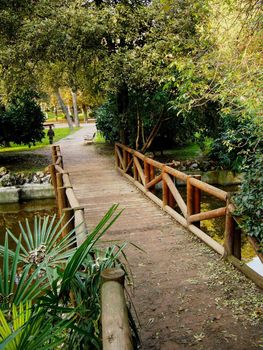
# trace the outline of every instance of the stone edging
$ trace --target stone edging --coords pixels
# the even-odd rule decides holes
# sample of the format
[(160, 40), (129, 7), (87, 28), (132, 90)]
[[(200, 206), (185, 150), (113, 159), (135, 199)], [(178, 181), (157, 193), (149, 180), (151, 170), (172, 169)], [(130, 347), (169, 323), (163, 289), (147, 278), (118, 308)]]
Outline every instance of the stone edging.
[(55, 195), (53, 187), (51, 184), (27, 184), (22, 186), (0, 187), (0, 204), (13, 203), (17, 203), (21, 201), (27, 200), (40, 199), (46, 199), (55, 198)]

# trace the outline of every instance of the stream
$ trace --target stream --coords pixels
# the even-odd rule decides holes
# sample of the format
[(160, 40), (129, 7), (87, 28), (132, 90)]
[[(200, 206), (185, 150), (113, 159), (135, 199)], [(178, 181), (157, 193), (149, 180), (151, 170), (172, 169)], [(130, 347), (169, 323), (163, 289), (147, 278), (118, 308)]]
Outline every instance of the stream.
[[(33, 227), (34, 219), (34, 215), (45, 216), (49, 215), (52, 216), (57, 213), (57, 211), (55, 199), (42, 199), (40, 200), (35, 200), (26, 202), (10, 204), (0, 204), (0, 245), (4, 245), (5, 237), (5, 229), (8, 228), (16, 236), (18, 236), (20, 231), (19, 225), (19, 221), (21, 221), (24, 227), (26, 217), (29, 221), (31, 227)], [(13, 245), (11, 244), (9, 248), (13, 249), (15, 248), (15, 244), (10, 238), (10, 243), (14, 243)]]

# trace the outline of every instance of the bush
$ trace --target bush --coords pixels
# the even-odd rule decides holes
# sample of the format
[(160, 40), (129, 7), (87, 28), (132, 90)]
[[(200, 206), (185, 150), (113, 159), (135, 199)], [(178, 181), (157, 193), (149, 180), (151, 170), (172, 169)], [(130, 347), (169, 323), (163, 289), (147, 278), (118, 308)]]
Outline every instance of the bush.
[(210, 153), (210, 157), (217, 162), (220, 167), (227, 169), (231, 169), (235, 171), (241, 171), (244, 165), (244, 158), (247, 158), (252, 151), (253, 154), (255, 146), (260, 138), (260, 128), (254, 117), (239, 118), (234, 116), (224, 116), (222, 120), (220, 128), (221, 130), (220, 135), (214, 142)]
[(233, 198), (236, 206), (237, 207), (236, 214), (242, 216), (241, 226), (247, 234), (256, 238), (260, 244), (261, 250), (263, 252), (263, 190), (263, 171), (262, 173), (263, 165), (263, 149), (262, 145), (263, 143), (261, 140), (261, 147), (259, 147), (255, 153), (252, 153), (245, 158), (243, 164), (244, 181), (242, 183), (240, 192)]
[(13, 142), (17, 144), (34, 145), (37, 141), (41, 141), (44, 136), (44, 129), (43, 124), (45, 120), (45, 117), (40, 108), (37, 104), (35, 99), (37, 95), (32, 92), (24, 92), (23, 94), (17, 95), (13, 97), (8, 105), (6, 111), (3, 107), (0, 113), (0, 144), (6, 144)]
[(97, 130), (101, 132), (107, 141), (113, 143), (119, 140), (119, 125), (118, 120), (116, 117), (117, 112), (116, 105), (113, 100), (109, 100), (96, 110), (95, 109), (94, 113), (96, 120), (96, 124)]

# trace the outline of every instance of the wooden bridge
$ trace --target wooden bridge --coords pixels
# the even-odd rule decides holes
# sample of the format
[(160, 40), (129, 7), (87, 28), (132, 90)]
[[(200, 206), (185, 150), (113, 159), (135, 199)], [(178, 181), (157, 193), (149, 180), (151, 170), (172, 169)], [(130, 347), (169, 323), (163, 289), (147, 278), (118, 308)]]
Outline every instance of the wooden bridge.
[[(200, 215), (200, 191), (204, 189), (197, 178), (185, 178), (173, 169), (169, 169), (152, 160), (146, 160), (144, 156), (120, 145), (116, 145), (115, 158), (120, 171), (116, 170), (112, 149), (94, 145), (84, 146), (83, 139), (88, 130), (82, 129), (74, 135), (64, 140), (60, 144), (63, 156), (64, 168), (70, 173), (70, 177), (79, 206), (84, 208), (84, 218), (89, 231), (95, 226), (113, 203), (120, 203), (121, 208), (125, 208), (124, 212), (107, 234), (105, 239), (112, 240), (129, 241), (140, 247), (144, 252), (130, 245), (126, 252), (133, 273), (134, 281), (133, 289), (129, 290), (139, 318), (143, 349), (245, 349), (257, 349), (261, 341), (260, 322), (251, 323), (245, 316), (240, 323), (238, 316), (225, 302), (225, 298), (242, 298), (244, 289), (249, 288), (255, 296), (259, 296), (261, 292), (242, 275), (224, 263), (217, 254), (195, 239), (188, 231), (187, 227), (220, 254), (227, 253), (238, 267), (244, 270), (238, 259), (240, 242), (235, 242), (233, 238), (233, 224), (231, 216), (226, 221), (229, 226), (225, 248), (203, 235), (197, 223), (204, 218), (216, 216), (229, 215), (228, 202), (216, 212)], [(174, 176), (186, 182), (189, 190), (186, 204), (174, 185)], [(154, 186), (163, 178), (163, 197), (161, 201), (154, 195)], [(223, 200), (228, 201), (226, 193), (214, 190), (208, 186), (208, 191), (213, 192)], [(130, 169), (133, 161), (135, 170), (132, 179)], [(175, 203), (177, 203), (179, 213), (174, 214)], [(129, 179), (125, 179), (124, 172)]]

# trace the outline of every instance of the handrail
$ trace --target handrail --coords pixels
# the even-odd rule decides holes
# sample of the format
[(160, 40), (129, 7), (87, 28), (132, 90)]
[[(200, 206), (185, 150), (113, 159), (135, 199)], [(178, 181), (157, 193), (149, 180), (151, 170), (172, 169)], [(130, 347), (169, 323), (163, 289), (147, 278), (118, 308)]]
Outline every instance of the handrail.
[[(152, 159), (126, 146), (119, 143), (115, 143), (115, 160), (118, 171), (131, 181), (146, 195), (176, 220), (222, 256), (229, 261), (251, 279), (259, 286), (263, 289), (263, 277), (261, 276), (241, 261), (241, 231), (237, 223), (237, 218), (232, 215), (234, 207), (230, 200), (230, 193), (203, 182), (200, 175), (192, 176), (179, 171)], [(200, 221), (218, 217), (225, 217), (225, 225), (224, 244), (222, 245), (216, 241), (200, 229)], [(217, 209), (204, 212), (201, 212), (201, 193), (202, 191), (223, 201), (226, 205)], [(186, 184), (187, 192), (187, 198), (186, 203), (180, 194), (175, 184), (178, 179), (182, 181)], [(162, 200), (155, 195), (155, 185), (162, 180)], [(257, 245), (255, 239), (249, 237), (249, 240), (262, 262), (263, 262), (263, 255), (257, 251)], [(175, 203), (178, 207), (180, 212), (175, 210)]]
[(131, 350), (133, 349), (131, 333), (129, 325), (127, 309), (124, 292), (124, 278), (125, 274), (123, 270), (115, 268), (108, 268), (101, 273), (102, 281), (103, 281), (101, 291), (102, 317), (101, 316), (102, 326), (102, 332), (103, 350)]
[[(58, 206), (59, 215), (63, 218), (62, 223), (63, 231), (62, 235), (64, 236), (68, 233), (75, 227), (76, 233), (77, 247), (84, 241), (88, 231), (85, 221), (84, 214), (84, 208), (81, 207), (73, 189), (70, 179), (69, 175), (63, 168), (63, 159), (61, 151), (59, 146), (52, 146), (52, 161), (54, 163), (50, 165), (49, 168)], [(72, 224), (65, 225), (73, 216), (75, 220), (71, 220)]]

